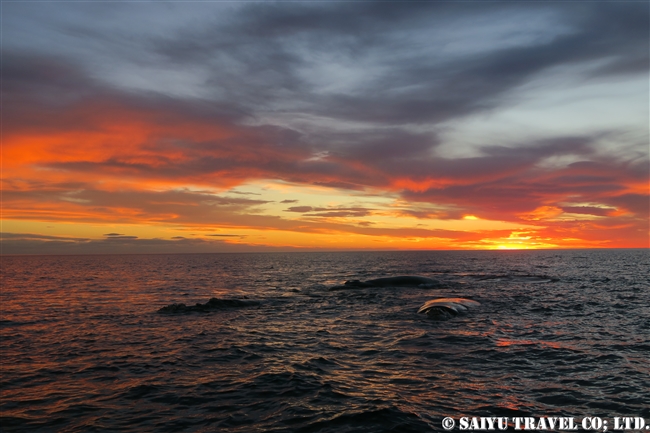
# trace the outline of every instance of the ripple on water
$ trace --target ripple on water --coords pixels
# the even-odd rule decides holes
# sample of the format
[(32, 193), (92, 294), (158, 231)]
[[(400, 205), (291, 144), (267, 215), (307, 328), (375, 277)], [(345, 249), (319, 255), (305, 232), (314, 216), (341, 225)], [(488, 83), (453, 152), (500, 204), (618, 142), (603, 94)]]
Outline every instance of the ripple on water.
[[(263, 431), (330, 432), (439, 431), (443, 416), (477, 415), (514, 416), (590, 415), (650, 417), (647, 392), (650, 327), (649, 257), (645, 250), (610, 251), (438, 252), (66, 257), (3, 257), (4, 286), (1, 296), (0, 338), (3, 346), (2, 431), (126, 431)], [(481, 300), (481, 308), (444, 322), (431, 321), (416, 311), (425, 301), (440, 297), (464, 297)], [(346, 280), (367, 280), (410, 273), (433, 278), (442, 283), (437, 288), (364, 288), (328, 291)], [(187, 314), (157, 314), (158, 309), (170, 304), (203, 305), (212, 298), (255, 301), (259, 306), (221, 305), (207, 312)]]

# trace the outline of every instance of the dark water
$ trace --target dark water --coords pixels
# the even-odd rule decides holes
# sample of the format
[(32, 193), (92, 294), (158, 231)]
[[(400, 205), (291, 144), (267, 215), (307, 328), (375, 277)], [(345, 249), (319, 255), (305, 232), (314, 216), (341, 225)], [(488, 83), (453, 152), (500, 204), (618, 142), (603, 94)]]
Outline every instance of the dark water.
[[(650, 420), (650, 255), (647, 250), (431, 252), (21, 257), (2, 257), (2, 351), (1, 414), (3, 431), (65, 432), (120, 431), (262, 432), (410, 432), (439, 431), (444, 416), (640, 416)], [(414, 274), (442, 280), (445, 288), (385, 288), (327, 291), (329, 287), (347, 280)], [(465, 296), (482, 302), (478, 309), (447, 321), (435, 321), (415, 312), (424, 301), (443, 296)], [(177, 315), (156, 313), (166, 304), (206, 302), (209, 298), (242, 299), (260, 300), (259, 306)]]

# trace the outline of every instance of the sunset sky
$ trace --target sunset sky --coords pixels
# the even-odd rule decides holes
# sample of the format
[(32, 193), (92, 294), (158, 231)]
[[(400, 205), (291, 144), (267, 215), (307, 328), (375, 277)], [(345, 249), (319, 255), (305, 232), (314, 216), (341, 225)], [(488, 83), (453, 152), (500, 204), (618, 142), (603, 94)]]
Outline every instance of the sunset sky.
[(2, 2), (2, 254), (150, 253), (321, 250), (599, 248), (649, 248), (649, 2), (639, 2), (93, 2)]

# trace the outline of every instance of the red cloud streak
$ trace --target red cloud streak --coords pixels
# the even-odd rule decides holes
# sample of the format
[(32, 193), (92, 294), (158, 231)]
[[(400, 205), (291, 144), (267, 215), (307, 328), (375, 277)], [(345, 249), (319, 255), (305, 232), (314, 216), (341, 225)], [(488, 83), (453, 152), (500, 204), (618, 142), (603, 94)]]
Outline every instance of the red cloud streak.
[[(385, 191), (413, 204), (413, 212), (401, 211), (418, 217), (421, 204), (431, 204), (452, 210), (449, 215), (473, 215), (481, 219), (517, 222), (538, 226), (533, 236), (558, 246), (648, 247), (648, 159), (607, 158), (595, 152), (588, 139), (564, 138), (513, 148), (486, 147), (482, 156), (452, 159), (439, 157), (430, 151), (438, 144), (422, 136), (389, 134), (376, 143), (370, 137), (353, 151), (283, 126), (251, 126), (244, 116), (194, 101), (181, 101), (111, 92), (86, 83), (87, 91), (53, 102), (49, 91), (35, 92), (34, 87), (17, 85), (9, 79), (3, 133), (3, 208), (5, 219), (122, 222), (150, 224), (167, 223), (190, 225), (220, 224), (230, 226), (314, 232), (329, 231), (391, 236), (392, 230), (331, 222), (325, 218), (352, 216), (363, 218), (368, 211), (312, 213), (310, 221), (298, 224), (280, 217), (251, 214), (250, 210), (265, 200), (222, 201), (197, 193), (182, 192), (183, 187), (229, 188), (253, 179), (277, 179), (298, 184), (321, 185), (375, 193)], [(480, 241), (486, 234), (448, 231), (433, 232), (410, 230), (397, 235), (452, 238), (460, 241)], [(566, 155), (584, 158), (579, 162), (548, 169), (541, 163), (549, 157)], [(295, 206), (289, 210), (304, 211), (307, 207)], [(395, 152), (404, 143), (405, 152)]]

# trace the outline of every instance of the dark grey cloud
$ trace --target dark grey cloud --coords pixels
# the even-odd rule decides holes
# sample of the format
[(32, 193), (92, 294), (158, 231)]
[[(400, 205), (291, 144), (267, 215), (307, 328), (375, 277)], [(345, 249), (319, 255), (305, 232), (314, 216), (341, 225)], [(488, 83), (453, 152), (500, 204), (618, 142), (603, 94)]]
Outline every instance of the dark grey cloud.
[[(312, 114), (340, 121), (362, 121), (377, 125), (433, 124), (493, 109), (508, 103), (507, 93), (551, 68), (582, 64), (586, 66), (585, 77), (647, 72), (648, 68), (648, 4), (643, 2), (473, 2), (307, 2), (271, 3), (259, 2), (232, 6), (221, 4), (194, 4), (191, 13), (175, 21), (168, 19), (175, 6), (143, 5), (79, 5), (52, 14), (51, 20), (59, 25), (58, 32), (82, 45), (89, 40), (106, 51), (106, 63), (132, 65), (131, 69), (170, 71), (178, 74), (179, 88), (184, 75), (196, 75), (197, 101), (187, 104), (172, 98), (146, 98), (152, 105), (173, 105), (196, 116), (209, 115), (239, 120), (284, 113)], [(65, 100), (85, 94), (96, 85), (96, 80), (56, 62), (19, 58), (25, 54), (17, 53), (7, 60), (7, 77), (22, 76), (33, 90), (56, 77), (56, 92), (48, 92), (53, 100)], [(142, 28), (110, 32), (104, 19), (98, 26), (88, 25), (78, 18), (59, 19), (77, 9), (87, 18), (95, 16), (97, 20), (111, 9), (111, 16), (142, 17)], [(446, 49), (446, 45), (463, 35), (460, 29), (480, 37), (499, 36), (479, 50)], [(74, 45), (68, 51), (88, 72), (97, 68), (74, 51)], [(359, 75), (352, 86), (336, 87), (350, 75)], [(499, 23), (519, 26), (509, 31), (498, 30)], [(9, 78), (5, 84), (11, 93), (15, 79)], [(13, 4), (9, 10), (17, 14), (21, 7)], [(338, 73), (327, 74), (326, 66), (332, 66)], [(155, 16), (168, 17), (156, 24)], [(546, 17), (544, 23), (537, 23), (538, 17)], [(115, 81), (109, 87), (120, 87)]]
[[(647, 215), (650, 204), (647, 193), (627, 193), (627, 185), (648, 182), (648, 160), (630, 161), (582, 161), (570, 164), (559, 170), (547, 170), (537, 167), (533, 159), (526, 165), (515, 170), (504, 170), (490, 179), (484, 179), (478, 173), (474, 176), (465, 178), (464, 184), (454, 184), (428, 188), (423, 191), (403, 191), (402, 196), (410, 201), (446, 204), (462, 208), (465, 212), (487, 219), (516, 220), (518, 215), (552, 203), (559, 203), (576, 200), (583, 203), (595, 203), (635, 214), (638, 219)], [(580, 206), (567, 206), (567, 209), (580, 210)], [(582, 210), (594, 210), (589, 207)]]
[(615, 207), (621, 208), (633, 213), (639, 217), (646, 219), (646, 224), (648, 224), (648, 218), (650, 215), (650, 199), (647, 194), (637, 193), (628, 193), (604, 198), (603, 202), (611, 205)]
[[(491, 3), (470, 6), (460, 3), (337, 3), (254, 3), (226, 10), (217, 5), (196, 25), (178, 28), (162, 37), (156, 30), (132, 42), (160, 56), (158, 66), (180, 63), (188, 69), (203, 68), (208, 72), (205, 98), (180, 98), (158, 93), (121, 90), (90, 76), (89, 67), (76, 60), (6, 51), (5, 92), (17, 102), (7, 104), (6, 123), (10, 129), (20, 126), (34, 128), (94, 127), (82, 105), (70, 110), (46, 109), (45, 99), (70, 106), (82, 99), (93, 103), (97, 112), (125, 109), (146, 112), (161, 126), (170, 120), (204, 122), (226, 128), (236, 128), (239, 133), (218, 139), (194, 140), (172, 137), (143, 145), (155, 155), (150, 161), (114, 156), (101, 160), (53, 162), (47, 168), (83, 173), (104, 171), (134, 176), (180, 179), (201, 176), (223, 177), (270, 176), (294, 182), (354, 190), (390, 184), (389, 178), (398, 175), (460, 177), (466, 173), (512, 171), (536, 161), (535, 150), (518, 152), (483, 146), (484, 156), (458, 159), (433, 158), (431, 152), (442, 143), (433, 132), (414, 132), (408, 125), (425, 122), (431, 125), (502, 105), (502, 95), (539, 73), (553, 67), (598, 61), (609, 70), (633, 71), (625, 65), (647, 60), (647, 20), (642, 16), (648, 4), (554, 3), (515, 4)], [(488, 13), (504, 21), (518, 13), (533, 17), (535, 13), (553, 13), (563, 30), (515, 46), (505, 45), (455, 56), (447, 54), (423, 55), (411, 36), (425, 33), (436, 25), (475, 18)], [(300, 71), (319, 56), (334, 54), (345, 63), (364, 58), (373, 66), (351, 92), (323, 91)], [(297, 110), (337, 120), (369, 122), (377, 127), (342, 130), (336, 127), (302, 131), (284, 126), (241, 124), (262, 114)], [(542, 149), (561, 155), (570, 143)], [(87, 37), (111, 39), (115, 36), (91, 30)], [(171, 155), (178, 152), (185, 154), (181, 161)], [(320, 159), (309, 158), (320, 153), (326, 155)], [(352, 168), (350, 161), (361, 163)], [(220, 11), (228, 18), (218, 18)]]
[(444, 220), (457, 220), (462, 218), (466, 212), (456, 209), (429, 209), (421, 206), (413, 205), (412, 207), (399, 210), (401, 214), (425, 220), (435, 219)]
[(320, 212), (310, 213), (303, 215), (306, 217), (310, 217), (329, 218), (333, 217), (337, 218), (354, 217), (363, 217), (369, 215), (371, 212), (367, 210), (349, 210), (332, 210), (324, 212)]
[(296, 206), (285, 209), (285, 212), (289, 212), (302, 213), (304, 217), (322, 217), (326, 218), (331, 217), (361, 217), (369, 215), (372, 213), (373, 209), (362, 207), (323, 207), (301, 206)]
[[(211, 123), (216, 127), (231, 127), (239, 121), (250, 118), (251, 114), (235, 104), (184, 97), (171, 97), (160, 92), (146, 92), (117, 88), (110, 84), (92, 77), (86, 65), (78, 59), (62, 56), (55, 56), (45, 53), (21, 52), (3, 47), (3, 86), (2, 90), (3, 104), (7, 109), (3, 111), (4, 131), (58, 132), (66, 130), (83, 131), (99, 130), (109, 121), (122, 121), (125, 113), (147, 113), (151, 122), (162, 126), (171, 122), (186, 121)], [(278, 134), (297, 134), (291, 131), (269, 125), (257, 129), (262, 133), (268, 134), (271, 142), (280, 140), (288, 146), (288, 136), (277, 137)], [(105, 124), (100, 126), (98, 120)]]
[(249, 192), (233, 191), (232, 190), (227, 192), (229, 193), (241, 195), (262, 195), (258, 193)]
[(611, 209), (589, 206), (562, 206), (562, 211), (567, 213), (578, 214), (592, 215), (599, 216), (607, 216), (611, 215), (612, 211)]
[[(252, 213), (270, 201), (227, 197), (201, 192), (179, 190), (159, 192), (145, 191), (108, 191), (89, 188), (75, 191), (62, 190), (54, 186), (33, 186), (28, 190), (12, 190), (3, 192), (3, 204), (16, 210), (12, 215), (14, 219), (30, 219), (34, 210), (25, 203), (40, 203), (44, 208), (51, 209), (50, 220), (65, 220), (68, 216), (59, 216), (58, 208), (74, 206), (79, 212), (75, 219), (83, 221), (94, 221), (108, 219), (118, 222), (140, 223), (144, 221), (159, 221), (194, 224), (198, 223), (211, 224), (218, 221), (236, 226), (247, 218), (241, 214)], [(104, 238), (110, 240), (131, 238), (133, 236), (116, 233), (107, 233)]]
[(339, 133), (331, 133), (326, 137), (321, 137), (329, 143), (329, 155), (335, 158), (358, 161), (371, 165), (383, 161), (406, 160), (431, 157), (431, 150), (441, 143), (438, 137), (431, 133), (416, 133), (394, 128), (384, 128), (371, 131)]
[[(378, 176), (368, 176), (366, 179), (360, 178), (359, 173), (353, 170), (343, 170), (359, 183), (354, 183), (342, 181), (312, 181), (311, 184), (316, 186), (320, 186), (330, 188), (345, 190), (355, 190), (359, 191), (364, 190), (367, 185), (376, 183), (375, 180), (382, 180), (382, 177)], [(386, 179), (384, 176), (383, 181), (378, 183), (385, 183)]]
[(76, 237), (56, 236), (44, 235), (40, 234), (28, 233), (21, 233), (1, 232), (0, 237), (3, 241), (18, 240), (27, 240), (50, 241), (48, 240), (64, 241), (87, 242), (92, 239), (86, 238)]
[(219, 240), (190, 239), (178, 236), (171, 239), (125, 237), (98, 239), (92, 239), (69, 237), (46, 236), (20, 233), (0, 233), (2, 241), (2, 254), (10, 255), (17, 254), (118, 254), (129, 253), (134, 254), (199, 253), (270, 251), (295, 251), (299, 249), (288, 247), (279, 248), (265, 245), (254, 245), (234, 244)]
[[(236, 11), (224, 26), (205, 24), (203, 28), (182, 30), (171, 36), (152, 41), (154, 49), (173, 62), (214, 65), (208, 85), (219, 90), (223, 97), (277, 110), (277, 98), (291, 98), (290, 106), (281, 108), (333, 118), (396, 125), (412, 123), (439, 122), (491, 109), (501, 105), (504, 94), (540, 73), (554, 67), (598, 62), (603, 63), (589, 75), (607, 75), (646, 72), (648, 64), (648, 3), (558, 2), (517, 4), (513, 3), (441, 3), (337, 2), (333, 3), (248, 4)], [(516, 46), (500, 41), (486, 50), (459, 56), (444, 54), (424, 54), (410, 35), (424, 34), (437, 26), (455, 22), (465, 22), (485, 14), (503, 20), (528, 18), (547, 13), (557, 22), (549, 22), (551, 36), (529, 40)], [(322, 91), (301, 71), (314, 65), (314, 58), (336, 58), (343, 64), (354, 64), (355, 59), (373, 66), (365, 72), (366, 77), (350, 92)], [(441, 43), (431, 36), (430, 44)]]
[(80, 63), (70, 59), (63, 61), (59, 57), (42, 54), (37, 55), (4, 49), (2, 53), (3, 61), (2, 73), (3, 85), (3, 98), (10, 104), (20, 103), (28, 97), (32, 100), (48, 106), (59, 107), (67, 105), (85, 96), (94, 95), (100, 90), (97, 83), (90, 78)]
[(285, 210), (287, 212), (292, 212), (303, 213), (312, 211), (313, 207), (309, 206), (294, 206), (296, 207), (291, 207)]
[(594, 153), (593, 145), (596, 141), (594, 137), (586, 136), (582, 137), (566, 137), (537, 141), (529, 143), (518, 143), (508, 146), (499, 146), (493, 145), (480, 147), (482, 155), (470, 157), (446, 158), (424, 153), (411, 155), (407, 152), (401, 156), (398, 152), (394, 158), (383, 158), (367, 163), (379, 172), (406, 177), (415, 180), (421, 180), (434, 178), (472, 182), (483, 182), (499, 178), (510, 178), (516, 173), (526, 173), (546, 158), (553, 156), (578, 155), (587, 158)]

